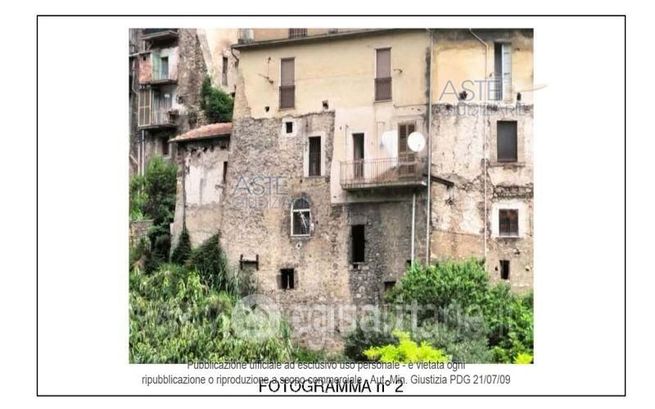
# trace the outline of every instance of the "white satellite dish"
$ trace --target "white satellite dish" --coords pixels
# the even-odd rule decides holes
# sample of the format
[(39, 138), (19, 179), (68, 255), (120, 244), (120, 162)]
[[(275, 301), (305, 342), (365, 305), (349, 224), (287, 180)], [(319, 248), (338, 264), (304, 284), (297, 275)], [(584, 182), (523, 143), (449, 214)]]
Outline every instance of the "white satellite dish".
[(416, 153), (420, 152), (424, 149), (426, 142), (425, 137), (419, 132), (413, 132), (408, 136), (407, 143), (409, 149)]

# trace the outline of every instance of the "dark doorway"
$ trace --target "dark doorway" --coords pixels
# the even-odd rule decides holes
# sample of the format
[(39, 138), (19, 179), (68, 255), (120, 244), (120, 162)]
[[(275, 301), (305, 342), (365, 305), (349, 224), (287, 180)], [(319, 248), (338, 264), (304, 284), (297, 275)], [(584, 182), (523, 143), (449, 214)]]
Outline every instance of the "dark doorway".
[(352, 263), (361, 263), (365, 262), (365, 225), (352, 225), (351, 228), (352, 257)]
[(353, 141), (353, 150), (354, 172), (354, 178), (363, 178), (364, 174), (364, 133), (355, 133), (352, 135)]

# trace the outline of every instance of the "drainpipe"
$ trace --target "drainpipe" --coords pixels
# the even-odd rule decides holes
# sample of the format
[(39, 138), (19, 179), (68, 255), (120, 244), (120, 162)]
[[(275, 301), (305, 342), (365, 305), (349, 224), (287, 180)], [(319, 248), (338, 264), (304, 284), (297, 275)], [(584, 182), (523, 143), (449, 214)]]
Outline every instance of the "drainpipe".
[(145, 130), (142, 130), (141, 133), (141, 175), (143, 176), (145, 173), (145, 166), (146, 162), (145, 155)]
[(428, 31), (429, 39), (428, 79), (428, 102), (427, 106), (428, 110), (427, 141), (427, 185), (426, 226), (426, 265), (430, 265), (430, 248), (431, 226), (431, 176), (432, 154), (432, 137), (431, 133), (432, 111), (432, 88), (431, 84), (432, 72), (433, 35), (433, 34), (431, 29), (425, 29)]
[(414, 264), (415, 254), (415, 220), (416, 198), (416, 193), (413, 193), (412, 200), (412, 211), (411, 232), (411, 262), (412, 266)]
[[(488, 217), (487, 194), (487, 133), (486, 114), (487, 94), (488, 90), (487, 88), (483, 94), (483, 138), (483, 171), (484, 177), (483, 181), (484, 189), (484, 231), (483, 244), (484, 266), (486, 271), (487, 265), (487, 233)], [(485, 48), (484, 78), (486, 84), (487, 77), (488, 61), (489, 45), (474, 33), (472, 29), (469, 29), (470, 34), (476, 38)]]

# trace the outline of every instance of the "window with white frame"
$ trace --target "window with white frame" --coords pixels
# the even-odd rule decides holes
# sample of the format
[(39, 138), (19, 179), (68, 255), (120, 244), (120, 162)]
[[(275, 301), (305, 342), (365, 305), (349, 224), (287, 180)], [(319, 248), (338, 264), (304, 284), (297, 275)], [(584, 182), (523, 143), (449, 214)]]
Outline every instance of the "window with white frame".
[(499, 236), (517, 237), (519, 234), (519, 213), (518, 209), (500, 209), (498, 214), (499, 216)]
[(494, 45), (494, 76), (490, 84), (490, 94), (492, 100), (502, 101), (511, 97), (512, 65), (512, 47), (511, 43), (505, 42), (496, 42)]
[(304, 198), (299, 198), (293, 201), (291, 209), (291, 236), (309, 236), (311, 232), (312, 221), (311, 216), (311, 211), (309, 201)]

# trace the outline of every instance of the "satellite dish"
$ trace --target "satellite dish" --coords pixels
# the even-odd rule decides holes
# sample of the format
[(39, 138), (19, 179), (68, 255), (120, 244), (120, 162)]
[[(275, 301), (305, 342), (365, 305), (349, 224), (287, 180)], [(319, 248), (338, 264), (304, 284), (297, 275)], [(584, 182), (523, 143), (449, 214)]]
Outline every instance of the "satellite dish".
[(425, 137), (419, 132), (413, 132), (408, 136), (407, 143), (409, 149), (416, 153), (420, 152), (424, 149), (426, 142)]

